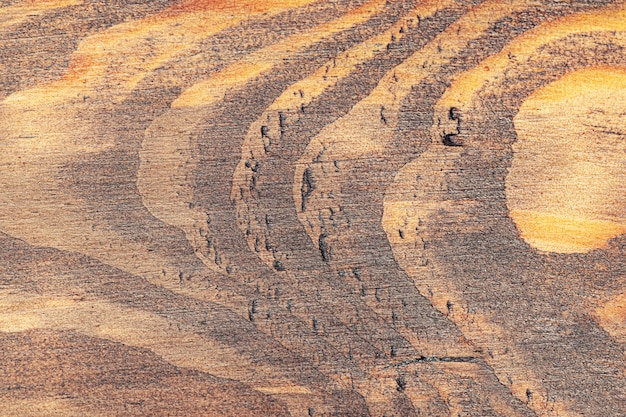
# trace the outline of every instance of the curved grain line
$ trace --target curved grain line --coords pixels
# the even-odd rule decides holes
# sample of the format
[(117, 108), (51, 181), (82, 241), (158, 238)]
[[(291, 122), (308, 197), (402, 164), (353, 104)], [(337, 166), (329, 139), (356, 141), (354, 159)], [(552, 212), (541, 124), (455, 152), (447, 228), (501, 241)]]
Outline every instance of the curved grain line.
[[(250, 164), (266, 159), (267, 149), (271, 146), (272, 136), (278, 136), (284, 128), (280, 126), (282, 118), (287, 118), (295, 113), (298, 118), (314, 101), (337, 85), (341, 80), (357, 70), (361, 66), (366, 64), (383, 50), (391, 45), (390, 41), (399, 43), (412, 31), (416, 21), (427, 18), (447, 5), (439, 2), (428, 2), (418, 4), (389, 29), (368, 39), (335, 57), (310, 76), (288, 87), (266, 110), (263, 115), (254, 122), (249, 130), (242, 148), (242, 158), (234, 174), (231, 198), (237, 202), (239, 226), (246, 234), (250, 249), (258, 253), (265, 263), (272, 267), (278, 259), (276, 253), (267, 250), (258, 244), (259, 239), (263, 239), (268, 226), (257, 217), (255, 211), (248, 207), (249, 201), (255, 199), (254, 182)], [(294, 181), (294, 189), (300, 185), (300, 181)], [(301, 198), (300, 202), (303, 208), (306, 203)], [(302, 189), (293, 195), (302, 195)], [(455, 4), (452, 0), (448, 4)]]
[[(487, 6), (479, 6), (478, 13), (464, 16), (458, 23), (453, 24), (441, 35), (398, 67), (390, 71), (368, 98), (356, 105), (348, 115), (327, 127), (310, 143), (307, 153), (299, 161), (320, 160), (312, 164), (298, 164), (294, 178), (295, 208), (304, 207), (298, 179), (302, 177), (307, 168), (316, 182), (315, 189), (307, 196), (306, 211), (299, 210), (301, 221), (314, 242), (319, 236), (326, 235), (329, 246), (334, 246), (335, 251), (347, 244), (346, 251), (352, 250), (356, 242), (332, 242), (339, 236), (353, 236), (349, 229), (353, 227), (346, 222), (338, 222), (330, 218), (349, 206), (341, 202), (342, 192), (335, 192), (336, 187), (344, 182), (340, 177), (345, 174), (345, 169), (336, 169), (336, 164), (343, 165), (348, 159), (355, 158), (365, 160), (371, 155), (375, 158), (378, 151), (382, 150), (386, 141), (391, 141), (397, 122), (397, 112), (405, 96), (411, 92), (411, 86), (422, 77), (426, 77), (446, 65), (447, 61), (440, 62), (431, 58), (432, 54), (437, 55), (441, 47), (445, 56), (451, 57), (472, 39), (467, 33), (474, 33), (473, 37), (478, 37), (498, 19), (498, 13)], [(330, 207), (333, 209), (329, 218), (327, 203), (322, 202), (316, 210), (317, 203), (313, 201), (320, 196), (333, 194)], [(378, 305), (380, 295), (384, 290), (384, 286), (368, 289), (375, 297), (369, 297), (371, 304)], [(415, 334), (404, 333), (415, 346), (423, 345)], [(507, 7), (500, 7), (500, 16), (505, 16), (509, 11)], [(336, 253), (335, 257), (340, 258), (349, 254)], [(322, 144), (321, 138), (325, 138), (327, 142)], [(444, 349), (451, 348), (448, 342)], [(320, 197), (323, 202), (328, 198)], [(372, 147), (375, 140), (377, 145)], [(318, 220), (319, 215), (323, 223)]]
[(168, 362), (178, 367), (198, 370), (219, 377), (243, 382), (259, 392), (281, 396), (282, 401), (286, 401), (293, 415), (305, 415), (307, 410), (302, 398), (291, 399), (283, 394), (295, 394), (306, 396), (313, 393), (307, 387), (295, 385), (277, 370), (251, 361), (242, 356), (231, 347), (202, 338), (195, 334), (172, 327), (171, 323), (155, 314), (98, 301), (88, 301), (57, 297), (18, 296), (14, 293), (5, 293), (0, 304), (0, 332), (23, 332), (34, 329), (73, 330), (92, 337), (101, 338), (152, 351)]
[[(122, 23), (84, 39), (74, 53), (69, 68), (63, 79), (49, 85), (15, 93), (5, 100), (5, 104), (35, 104), (45, 99), (48, 104), (59, 102), (71, 102), (74, 97), (82, 95), (91, 95), (97, 92), (112, 101), (121, 100), (149, 73), (185, 51), (191, 49), (203, 39), (262, 13), (278, 14), (286, 9), (299, 7), (315, 0), (298, 0), (287, 5), (279, 0), (264, 2), (262, 7), (252, 13), (241, 3), (242, 8), (222, 10), (219, 3), (191, 0), (182, 0), (181, 2), (169, 7), (155, 15), (126, 23)], [(248, 4), (257, 4), (252, 1)]]
[[(349, 253), (338, 253), (336, 258), (348, 257), (350, 251), (355, 249), (355, 242), (332, 242), (340, 236), (353, 236), (352, 225), (345, 221), (340, 222), (330, 219), (334, 213), (343, 214), (342, 193), (335, 191), (336, 187), (344, 183), (340, 176), (345, 174), (345, 170), (338, 170), (335, 161), (341, 166), (350, 158), (364, 159), (377, 157), (377, 152), (367, 145), (377, 141), (376, 148), (380, 150), (392, 139), (397, 121), (397, 114), (404, 98), (411, 92), (411, 87), (422, 77), (427, 77), (450, 61), (437, 62), (430, 56), (438, 54), (439, 48), (444, 48), (445, 56), (452, 57), (469, 42), (490, 28), (492, 23), (509, 12), (508, 7), (500, 7), (500, 15), (490, 8), (500, 3), (494, 2), (485, 6), (480, 6), (475, 13), (462, 17), (457, 23), (453, 23), (440, 35), (401, 64), (389, 71), (370, 95), (356, 105), (347, 115), (324, 128), (319, 135), (310, 142), (305, 153), (297, 163), (293, 182), (294, 186), (293, 193), (300, 220), (313, 242), (319, 241), (319, 236), (328, 235), (329, 246), (337, 243), (336, 247)], [(315, 187), (308, 195), (304, 206), (300, 180), (307, 169), (316, 182)], [(370, 294), (369, 305), (378, 306), (381, 295), (386, 291), (384, 286), (365, 289)], [(415, 347), (424, 345), (416, 334), (402, 332)], [(463, 356), (467, 348), (455, 345), (455, 353)], [(384, 105), (386, 121), (381, 120), (381, 109)], [(451, 349), (448, 341), (438, 349)], [(357, 264), (352, 267), (361, 267)]]
[[(21, 408), (31, 405), (39, 408), (24, 410), (24, 416), (54, 414), (58, 412), (80, 410), (82, 415), (97, 415), (101, 412), (111, 415), (140, 416), (151, 415), (210, 415), (233, 416), (250, 415), (261, 407), (265, 415), (289, 416), (286, 407), (266, 395), (254, 391), (237, 381), (225, 380), (197, 371), (176, 367), (164, 361), (151, 351), (121, 344), (104, 339), (89, 337), (74, 331), (55, 331), (43, 329), (17, 333), (0, 333), (0, 339), (7, 350), (1, 352), (3, 363), (9, 363), (9, 367), (3, 367), (0, 373), (3, 385), (2, 400), (3, 416), (10, 409), (6, 403), (14, 403)], [(25, 368), (17, 364), (29, 364)]]
[(292, 58), (295, 53), (364, 21), (380, 11), (385, 2), (381, 0), (372, 0), (333, 21), (321, 24), (305, 32), (293, 35), (277, 43), (254, 52), (239, 61), (212, 74), (208, 79), (198, 82), (182, 92), (171, 105), (172, 109), (154, 121), (146, 131), (139, 156), (141, 162), (137, 177), (137, 184), (144, 204), (153, 215), (163, 221), (184, 231), (196, 254), (206, 266), (220, 272), (225, 272), (231, 261), (219, 258), (215, 248), (208, 246), (205, 235), (208, 218), (205, 210), (193, 207), (193, 172), (198, 161), (193, 156), (192, 136), (198, 125), (206, 122), (207, 116), (201, 109), (210, 109), (222, 100), (230, 90), (239, 89), (263, 74), (271, 71), (283, 61)]
[[(1, 72), (0, 83), (0, 100), (17, 91), (59, 80), (67, 70), (72, 52), (77, 48), (80, 41), (84, 37), (118, 24), (125, 20), (143, 18), (156, 14), (175, 0), (159, 0), (146, 4), (142, 2), (128, 2), (120, 0), (109, 0), (104, 4), (97, 0), (85, 0), (75, 5), (58, 8), (49, 8), (37, 14), (27, 14), (21, 23), (4, 28), (0, 35), (0, 50), (4, 49), (0, 63)], [(29, 7), (35, 7), (33, 2)]]
[[(316, 317), (323, 317), (322, 311), (316, 306), (314, 311), (311, 306), (307, 306), (307, 311), (300, 313), (300, 315), (304, 313), (306, 317), (313, 321), (313, 328), (315, 329), (316, 325), (321, 328), (325, 328), (324, 333), (328, 331), (331, 335), (335, 332), (330, 333), (333, 328), (328, 326), (336, 326), (331, 322), (335, 320), (325, 322), (317, 322)], [(353, 344), (353, 342), (348, 343), (342, 342), (342, 350), (347, 351), (348, 349), (354, 353), (353, 357), (359, 357), (361, 353), (357, 353), (357, 349), (363, 342), (358, 342)], [(277, 291), (280, 290), (284, 297), (289, 297), (289, 293), (284, 293), (284, 286), (274, 284), (270, 282), (267, 282), (267, 278), (263, 277), (265, 278), (261, 284), (262, 286), (262, 291), (265, 291), (265, 288), (271, 288), (275, 286)], [(229, 221), (225, 220), (220, 220), (216, 221), (214, 217), (212, 220), (212, 224), (215, 223), (218, 225), (226, 225), (230, 223)], [(345, 316), (345, 309), (340, 307), (338, 309), (336, 306), (337, 310), (337, 316), (340, 317)], [(206, 162), (207, 166), (212, 166), (208, 164), (214, 163), (215, 159), (209, 159), (207, 158)], [(403, 342), (397, 342), (399, 343), (394, 343), (400, 351)], [(206, 153), (213, 152), (213, 147), (207, 146)], [(233, 117), (232, 113), (224, 109), (224, 114), (228, 114), (228, 117)], [(375, 332), (381, 332), (378, 330), (373, 326), (368, 326)], [(312, 296), (316, 290), (312, 288), (307, 291), (311, 291)], [(379, 340), (385, 340), (388, 338), (385, 336), (381, 336)], [(219, 120), (218, 116), (214, 116), (215, 120)], [(235, 101), (236, 99), (232, 98), (229, 100)], [(368, 317), (372, 316), (368, 312)], [(393, 383), (393, 378), (389, 380)], [(397, 341), (397, 336), (391, 336), (396, 338)], [(213, 215), (217, 217), (217, 213)], [(333, 296), (330, 296), (331, 300), (332, 300)], [(221, 151), (216, 154), (221, 154)], [(328, 296), (324, 297), (325, 300)], [(284, 309), (284, 303), (282, 307)], [(230, 134), (232, 137), (232, 132)], [(388, 330), (383, 330), (386, 332)], [(323, 291), (326, 292), (326, 290)], [(262, 304), (259, 305), (262, 306)], [(326, 364), (323, 365), (326, 366)], [(393, 391), (393, 389), (390, 390)]]
[[(14, 191), (3, 195), (5, 211), (0, 214), (2, 230), (24, 239), (35, 245), (52, 246), (69, 250), (87, 251), (91, 255), (133, 272), (156, 280), (181, 274), (159, 255), (145, 249), (144, 244), (121, 239), (84, 214), (82, 204), (67, 193), (55, 178), (69, 160), (115, 148), (114, 136), (96, 135), (89, 120), (107, 112), (108, 102), (122, 100), (144, 77), (158, 66), (223, 28), (237, 24), (250, 16), (244, 9), (235, 15), (231, 11), (222, 13), (210, 4), (186, 11), (189, 2), (184, 2), (150, 17), (121, 24), (83, 40), (74, 54), (69, 69), (61, 80), (11, 95), (0, 104), (0, 114), (5, 122), (1, 131), (6, 152), (3, 159), (10, 167), (3, 176), (6, 186)], [(280, 1), (274, 7), (268, 2), (255, 14), (271, 12), (275, 14), (301, 3), (286, 5)], [(143, 267), (137, 268), (137, 256), (142, 253)], [(177, 281), (167, 280), (170, 288), (178, 287)], [(180, 37), (174, 43), (170, 40), (175, 36)], [(42, 186), (42, 177), (46, 183)]]
[[(199, 287), (193, 288), (187, 288), (188, 284), (182, 285), (183, 289), (177, 288), (178, 284), (178, 279), (176, 282), (168, 286), (168, 287), (173, 289), (175, 291), (182, 292), (193, 297), (204, 296), (203, 294), (209, 292), (213, 292), (217, 293), (216, 297), (219, 297), (221, 290), (216, 287), (214, 291), (211, 285), (206, 283), (201, 283)], [(249, 303), (240, 303), (237, 306), (237, 300), (233, 303), (232, 296), (227, 296), (232, 300), (228, 301), (233, 304), (229, 304), (238, 309), (245, 309), (249, 308)], [(299, 329), (294, 330), (290, 331), (289, 337), (301, 337), (298, 335)], [(314, 355), (325, 354), (325, 351), (321, 351), (319, 352), (315, 352)], [(280, 312), (276, 314), (276, 318), (280, 321)], [(333, 367), (333, 363), (329, 363), (328, 367)], [(288, 322), (288, 326), (292, 326), (292, 322)], [(250, 290), (248, 294), (253, 294)], [(202, 290), (204, 291), (198, 291), (198, 289)], [(159, 282), (157, 279), (155, 282)], [(202, 288), (204, 286), (207, 288)]]
[[(423, 294), (428, 294), (433, 303), (440, 311), (445, 312), (463, 329), (464, 333), (481, 345), (493, 347), (494, 358), (486, 360), (493, 365), (500, 378), (506, 381), (506, 368), (514, 366), (516, 381), (510, 385), (512, 392), (521, 400), (530, 400), (528, 392), (536, 393), (528, 404), (542, 415), (554, 412), (569, 415), (579, 415), (571, 403), (553, 399), (546, 404), (545, 399), (550, 397), (541, 378), (527, 365), (530, 360), (525, 356), (537, 356), (527, 352), (507, 348), (504, 352), (499, 346), (511, 346), (511, 331), (495, 323), (493, 314), (485, 311), (476, 311), (476, 305), (472, 304), (473, 296), (464, 293), (445, 278), (433, 266), (425, 267), (424, 260), (428, 258), (427, 251), (420, 242), (429, 241), (428, 226), (436, 212), (470, 213), (481, 204), (477, 201), (452, 200), (446, 195), (450, 177), (458, 168), (457, 159), (466, 151), (461, 147), (445, 146), (439, 139), (456, 128), (456, 122), (448, 116), (452, 107), (461, 114), (470, 114), (478, 104), (475, 93), (490, 80), (496, 80), (507, 68), (513, 56), (516, 61), (527, 60), (545, 44), (566, 38), (571, 34), (599, 30), (615, 31), (624, 29), (624, 10), (623, 6), (599, 11), (574, 14), (554, 22), (544, 24), (516, 38), (500, 52), (485, 60), (471, 70), (461, 75), (443, 95), (434, 108), (435, 120), (444, 121), (432, 128), (432, 143), (426, 152), (402, 168), (396, 177), (394, 185), (389, 188), (385, 200), (385, 212), (383, 222), (398, 262), (413, 278)], [(457, 215), (468, 222), (466, 228), (481, 230), (481, 225), (472, 221), (468, 216)], [(407, 231), (404, 239), (398, 238), (398, 229)], [(456, 306), (451, 312), (450, 305)]]
[[(261, 333), (251, 321), (241, 319), (232, 311), (218, 304), (196, 300), (190, 297), (173, 293), (139, 278), (99, 263), (82, 255), (45, 248), (35, 248), (7, 236), (0, 242), (20, 261), (16, 264), (4, 257), (0, 258), (0, 274), (2, 286), (10, 288), (11, 292), (31, 294), (30, 297), (49, 297), (91, 302), (95, 300), (137, 312), (141, 316), (149, 315), (151, 321), (158, 320), (164, 321), (168, 329), (201, 338), (207, 345), (228, 346), (238, 358), (274, 372), (291, 381), (291, 385), (304, 386), (312, 392), (300, 401), (320, 411), (344, 412), (348, 415), (360, 415), (365, 408), (360, 397), (331, 379), (321, 374), (317, 366), (309, 362), (298, 352), (288, 350), (271, 337), (272, 329), (266, 334)], [(315, 347), (318, 354), (327, 362), (327, 367), (346, 367), (326, 352), (327, 348), (309, 339), (309, 348)], [(287, 317), (284, 323), (290, 328), (289, 338), (299, 338), (302, 325)], [(249, 372), (246, 377), (253, 382), (258, 377), (259, 385), (264, 386), (264, 374)], [(223, 290), (217, 289), (218, 298), (224, 299)], [(276, 320), (281, 320), (282, 313), (275, 312)], [(286, 395), (286, 401), (292, 401), (291, 393)]]
[[(312, 240), (316, 241), (323, 232), (329, 234), (328, 228), (323, 227), (317, 218), (320, 214), (326, 219), (328, 215), (320, 212), (327, 211), (329, 205), (338, 211), (340, 204), (341, 193), (334, 192), (333, 185), (340, 184), (338, 172), (327, 165), (352, 159), (375, 158), (392, 139), (398, 123), (398, 116), (403, 101), (410, 93), (413, 85), (446, 67), (472, 40), (476, 40), (492, 27), (494, 23), (507, 16), (515, 9), (522, 10), (528, 7), (528, 2), (517, 2), (512, 10), (508, 4), (495, 0), (483, 3), (465, 15), (422, 49), (387, 74), (371, 94), (355, 106), (349, 114), (323, 129), (321, 133), (311, 141), (305, 154), (301, 157), (294, 175), (294, 190), (295, 204), (298, 209), (303, 204), (299, 178), (302, 178), (307, 168), (312, 172), (318, 183), (315, 190), (307, 197), (306, 206), (319, 205), (319, 209), (300, 210), (300, 221), (307, 230)], [(323, 195), (328, 193), (338, 196), (333, 201)]]
[[(197, 110), (196, 109), (192, 109), (195, 110), (193, 111), (197, 113)], [(218, 82), (220, 79), (221, 78), (217, 78)], [(310, 313), (308, 316), (309, 317), (311, 317)], [(198, 117), (197, 115), (194, 117)], [(220, 98), (220, 96), (217, 97)], [(264, 50), (263, 52), (265, 52)], [(237, 73), (239, 73), (238, 71)], [(315, 317), (314, 315), (313, 317)]]
[[(128, 98), (107, 108), (104, 112), (108, 117), (93, 118), (91, 130), (113, 139), (114, 146), (110, 152), (91, 154), (86, 158), (70, 160), (58, 174), (59, 185), (67, 188), (71, 197), (78, 201), (90, 220), (92, 228), (102, 229), (116, 237), (117, 251), (135, 247), (137, 259), (144, 257), (154, 261), (145, 265), (147, 269), (133, 270), (175, 291), (181, 291), (190, 296), (214, 300), (221, 295), (218, 286), (207, 281), (221, 282), (212, 271), (202, 264), (179, 231), (155, 219), (143, 206), (134, 180), (137, 172), (138, 152), (144, 131), (155, 117), (166, 109), (182, 89), (237, 58), (277, 40), (340, 14), (348, 7), (342, 2), (330, 4), (314, 3), (308, 6), (285, 12), (270, 19), (261, 16), (257, 19), (242, 23), (199, 42), (197, 50), (191, 50), (146, 77)], [(247, 301), (233, 299), (236, 309), (247, 315)], [(105, 207), (115, 206), (115, 211), (101, 210)], [(227, 55), (233, 50), (238, 52), (232, 56)], [(105, 254), (115, 248), (109, 246)], [(307, 16), (309, 21), (301, 22)]]
[[(318, 87), (314, 86), (313, 81), (315, 76), (298, 83), (292, 87), (275, 102), (280, 104), (273, 104), (280, 110), (272, 109), (263, 116), (257, 120), (256, 124), (259, 129), (251, 128), (247, 141), (252, 142), (248, 149), (244, 149), (244, 158), (246, 159), (241, 161), (239, 166), (240, 176), (245, 178), (239, 180), (241, 184), (239, 189), (234, 187), (232, 194), (232, 198), (241, 198), (242, 202), (240, 207), (243, 206), (244, 216), (248, 216), (248, 218), (244, 217), (243, 221), (241, 220), (240, 226), (247, 235), (252, 235), (249, 244), (253, 249), (258, 243), (258, 237), (255, 237), (255, 233), (250, 233), (254, 228), (247, 224), (248, 221), (252, 221), (252, 215), (245, 214), (247, 209), (244, 204), (245, 200), (245, 196), (253, 195), (261, 191), (252, 191), (252, 187), (255, 183), (250, 182), (250, 176), (246, 177), (246, 171), (250, 171), (250, 165), (257, 163), (265, 165), (268, 158), (273, 158), (272, 153), (268, 153), (267, 139), (258, 133), (264, 127), (268, 127), (267, 132), (273, 131), (276, 138), (276, 132), (280, 130), (276, 119), (273, 123), (274, 129), (271, 122), (269, 125), (265, 119), (273, 116), (281, 110), (285, 116), (294, 113), (300, 113), (302, 103), (310, 104), (311, 96), (315, 95)], [(318, 85), (324, 85), (323, 81), (326, 76), (330, 78), (333, 76), (333, 66), (340, 62), (333, 60), (327, 67), (317, 74), (319, 81)], [(276, 263), (276, 252), (272, 248), (272, 252), (267, 254), (265, 258), (266, 263), (275, 267)], [(294, 124), (293, 119), (289, 116), (283, 118), (289, 123)], [(312, 93), (301, 86), (311, 85), (313, 89)], [(281, 100), (287, 103), (292, 102), (292, 107), (285, 105), (281, 108)], [(263, 225), (262, 223), (258, 223), (260, 230), (267, 229), (267, 225)], [(257, 172), (247, 175), (257, 176), (257, 178), (263, 178)], [(274, 158), (280, 159), (283, 157), (279, 152)], [(286, 135), (285, 143), (290, 143), (290, 139)], [(257, 217), (257, 223), (259, 218), (259, 213), (254, 213)], [(288, 266), (290, 262), (282, 260)], [(298, 257), (298, 261), (302, 262), (302, 258)], [(291, 151), (292, 150), (285, 147), (285, 150)], [(255, 187), (259, 187), (258, 180)], [(351, 53), (353, 51), (348, 51), (346, 55)], [(284, 131), (289, 132), (288, 127)], [(346, 275), (340, 275), (341, 279)], [(376, 38), (380, 40), (382, 36)], [(305, 117), (299, 115), (296, 117)], [(250, 192), (247, 191), (250, 186)], [(311, 110), (306, 111), (315, 111), (315, 109)], [(402, 35), (398, 35), (401, 39)], [(340, 68), (337, 72), (341, 72)], [(277, 139), (272, 139), (279, 142)], [(258, 248), (256, 251), (259, 252)], [(282, 133), (281, 138), (282, 141)]]
[[(300, 167), (295, 175), (293, 193), (296, 197), (296, 209), (300, 210), (301, 204), (297, 197), (302, 194), (297, 182), (309, 168), (309, 176), (315, 179), (315, 192), (308, 193), (306, 212), (302, 214), (302, 223), (309, 228), (311, 239), (315, 242), (319, 236), (324, 236), (328, 246), (334, 248), (335, 258), (348, 257), (355, 243), (344, 237), (363, 235), (362, 229), (355, 230), (356, 221), (352, 219), (352, 225), (334, 221), (332, 217), (351, 206), (350, 199), (344, 199), (344, 194), (357, 195), (353, 188), (371, 190), (378, 180), (371, 171), (368, 177), (358, 177), (355, 169), (352, 173), (356, 177), (349, 183), (345, 179), (345, 169), (337, 170), (337, 165), (351, 165), (362, 168), (380, 164), (381, 168), (373, 173), (378, 173), (384, 166), (388, 171), (390, 167), (383, 155), (390, 155), (388, 145), (394, 138), (394, 131), (388, 126), (397, 126), (393, 105), (395, 97), (408, 96), (412, 84), (421, 78), (428, 79), (434, 74), (449, 72), (448, 65), (459, 62), (456, 57), (472, 44), (472, 38), (481, 39), (480, 27), (487, 33), (504, 18), (508, 18), (511, 11), (507, 6), (493, 4), (495, 11), (483, 4), (451, 27), (428, 47), (416, 54), (414, 61), (403, 64), (404, 73), (398, 70), (388, 75), (386, 84), (382, 81), (383, 88), (376, 89), (369, 100), (362, 101), (351, 114), (328, 127), (319, 135), (327, 141), (313, 146), (305, 161), (317, 161)], [(322, 202), (308, 213), (311, 201), (319, 197)], [(523, 12), (529, 7), (520, 3), (514, 11)], [(368, 205), (364, 195), (362, 200), (352, 200), (352, 204), (358, 203)], [(352, 162), (356, 158), (362, 158), (362, 163), (358, 165)], [(372, 250), (364, 246), (363, 257)], [(394, 239), (402, 239), (397, 228)], [(404, 88), (397, 88), (395, 83), (404, 83)], [(402, 101), (397, 99), (395, 106), (399, 109)], [(359, 213), (365, 213), (363, 206), (359, 206)], [(378, 288), (375, 295), (378, 301), (379, 295)], [(389, 101), (383, 101), (380, 97), (384, 97)], [(368, 245), (363, 240), (362, 245)], [(372, 158), (371, 162), (365, 158)]]
[[(236, 171), (235, 178), (239, 175), (238, 182), (234, 183), (231, 198), (238, 200), (238, 205), (240, 228), (247, 234), (249, 246), (258, 253), (270, 267), (276, 267), (276, 262), (280, 261), (288, 270), (292, 262), (288, 261), (290, 253), (281, 253), (274, 249), (266, 251), (258, 243), (259, 236), (266, 240), (271, 230), (264, 222), (259, 222), (263, 212), (258, 208), (265, 208), (255, 199), (260, 199), (263, 175), (270, 175), (265, 169), (248, 174), (252, 165), (265, 166), (275, 158), (279, 161), (292, 157), (294, 140), (291, 136), (293, 122), (293, 116), (303, 120), (311, 112), (315, 114), (317, 106), (310, 107), (311, 103), (327, 90), (332, 88), (340, 78), (355, 70), (356, 66), (368, 61), (375, 53), (380, 52), (390, 39), (395, 38), (395, 42), (401, 43), (404, 36), (412, 31), (412, 22), (425, 18), (429, 10), (426, 6), (421, 5), (386, 32), (376, 36), (336, 57), (310, 77), (298, 82), (287, 89), (250, 128), (243, 149), (243, 157)], [(420, 403), (420, 396), (414, 391), (406, 391), (415, 405)], [(306, 255), (298, 253), (295, 257), (301, 265)], [(369, 378), (383, 379), (382, 375), (376, 375), (376, 370)], [(281, 117), (289, 123), (281, 130)], [(272, 192), (277, 192), (276, 183), (272, 183)], [(274, 136), (273, 139), (258, 133), (260, 132)], [(256, 176), (257, 182), (251, 182), (251, 176)], [(281, 135), (280, 141), (276, 133), (285, 130)], [(366, 398), (377, 394), (364, 394)], [(247, 207), (251, 203), (259, 206)], [(393, 377), (387, 376), (388, 380), (393, 381)], [(381, 402), (389, 402), (388, 398)], [(340, 275), (344, 280), (346, 275)]]
[[(142, 268), (146, 268), (146, 262), (148, 265), (148, 269), (143, 269), (137, 270), (136, 267), (129, 268), (127, 264), (137, 263), (136, 258), (137, 254), (144, 252), (141, 244), (126, 244), (116, 247), (112, 247), (112, 240), (109, 235), (105, 235), (93, 248), (97, 248), (98, 252), (90, 251), (85, 251), (83, 247), (72, 247), (75, 249), (79, 249), (83, 252), (87, 252), (92, 255), (110, 262), (115, 265), (119, 265), (132, 270), (159, 282), (158, 278), (155, 279), (154, 275), (150, 269), (148, 256), (152, 258), (157, 267), (153, 267), (153, 270), (157, 270), (160, 275), (159, 261), (162, 263), (158, 256), (149, 254), (141, 259), (143, 263)], [(69, 229), (75, 229), (75, 237), (82, 237), (84, 231), (79, 231), (80, 224), (90, 223), (87, 221), (82, 221), (76, 219), (77, 213), (68, 212), (67, 207), (60, 216), (56, 216), (56, 221), (62, 224), (52, 226), (60, 229), (62, 226), (66, 231)], [(116, 251), (130, 257), (129, 261), (120, 263), (120, 260), (110, 255), (104, 257), (99, 252), (100, 248), (107, 248), (116, 250)], [(73, 236), (65, 234), (64, 236), (57, 234), (59, 241), (55, 246), (68, 249), (67, 240)], [(42, 230), (39, 231), (42, 240), (46, 239), (48, 240), (42, 243), (50, 244), (50, 236), (54, 237), (55, 233), (50, 233), (50, 228), (46, 231)], [(28, 173), (27, 177), (20, 180), (26, 183), (35, 182), (34, 178), (39, 177), (42, 171), (34, 173)], [(187, 289), (181, 290), (188, 295), (196, 297), (198, 296), (197, 288)], [(203, 293), (209, 292), (213, 293), (217, 292), (219, 297), (219, 290), (214, 291), (205, 284), (201, 284), (201, 287), (205, 287)], [(51, 201), (42, 201), (40, 200), (36, 203), (42, 204), (51, 208), (55, 206)], [(174, 283), (169, 283), (169, 287), (175, 290), (180, 290), (178, 280)], [(246, 302), (240, 302), (238, 308), (248, 309)], [(101, 226), (96, 224), (92, 224), (92, 232)], [(318, 399), (318, 409), (323, 409), (327, 406), (320, 404)], [(49, 177), (53, 177), (54, 170), (50, 170)], [(86, 241), (94, 236), (86, 236), (84, 241)], [(23, 190), (19, 185), (15, 190)], [(37, 213), (35, 216), (39, 217), (42, 213)], [(50, 197), (56, 197), (53, 192)], [(20, 228), (19, 224), (15, 227)], [(52, 214), (48, 217), (52, 218)], [(44, 237), (48, 234), (48, 238)], [(93, 244), (93, 241), (88, 243)], [(58, 169), (60, 167), (53, 167)]]

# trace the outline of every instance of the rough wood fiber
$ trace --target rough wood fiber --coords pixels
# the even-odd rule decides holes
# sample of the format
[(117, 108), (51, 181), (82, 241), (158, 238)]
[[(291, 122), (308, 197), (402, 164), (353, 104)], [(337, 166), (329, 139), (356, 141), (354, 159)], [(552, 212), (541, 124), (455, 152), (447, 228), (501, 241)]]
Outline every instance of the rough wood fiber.
[(13, 0), (0, 3), (0, 416), (626, 416), (626, 5), (623, 1), (593, 0), (269, 0), (167, 0), (149, 1), (85, 0)]

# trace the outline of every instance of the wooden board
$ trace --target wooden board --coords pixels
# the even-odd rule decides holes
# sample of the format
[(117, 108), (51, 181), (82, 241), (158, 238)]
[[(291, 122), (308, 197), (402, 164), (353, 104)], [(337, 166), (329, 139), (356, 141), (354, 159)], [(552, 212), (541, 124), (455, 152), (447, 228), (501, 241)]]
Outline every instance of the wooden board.
[(0, 4), (0, 416), (620, 416), (626, 414), (626, 10), (624, 1), (592, 0), (267, 0), (8, 0)]

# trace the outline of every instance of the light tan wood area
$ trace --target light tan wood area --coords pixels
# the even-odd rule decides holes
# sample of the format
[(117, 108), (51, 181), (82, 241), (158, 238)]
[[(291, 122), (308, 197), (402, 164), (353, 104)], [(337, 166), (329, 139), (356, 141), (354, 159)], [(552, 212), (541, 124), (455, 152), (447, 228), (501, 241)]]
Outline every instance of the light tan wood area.
[(0, 416), (290, 416), (297, 417), (540, 416), (626, 416), (626, 7), (624, 1), (464, 0), (106, 0), (0, 0)]
[(608, 240), (626, 232), (626, 183), (624, 179), (626, 163), (626, 131), (623, 125), (626, 115), (626, 69), (609, 67), (584, 69), (569, 74), (536, 92), (524, 102), (514, 121), (518, 136), (511, 170), (507, 179), (507, 199), (509, 208), (523, 238), (531, 245), (541, 250), (565, 253), (585, 252), (605, 246)]

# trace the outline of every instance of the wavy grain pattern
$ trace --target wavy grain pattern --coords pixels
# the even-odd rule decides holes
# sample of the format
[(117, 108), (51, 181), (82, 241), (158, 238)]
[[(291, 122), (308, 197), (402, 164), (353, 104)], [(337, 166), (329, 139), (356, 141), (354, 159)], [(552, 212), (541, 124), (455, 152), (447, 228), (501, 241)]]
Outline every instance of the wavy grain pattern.
[(156, 1), (0, 1), (0, 409), (1, 416), (198, 416), (616, 416), (626, 414), (626, 187), (626, 8), (622, 1), (386, 0), (162, 0)]

